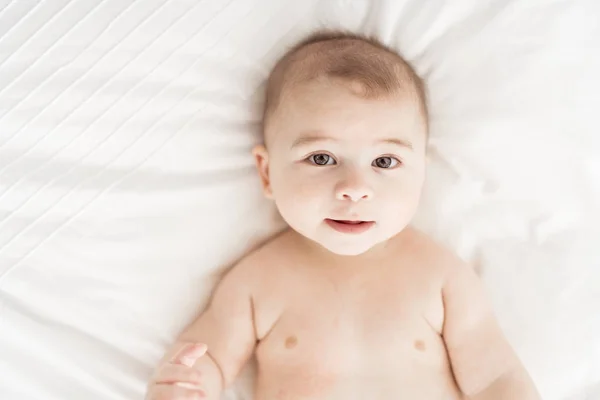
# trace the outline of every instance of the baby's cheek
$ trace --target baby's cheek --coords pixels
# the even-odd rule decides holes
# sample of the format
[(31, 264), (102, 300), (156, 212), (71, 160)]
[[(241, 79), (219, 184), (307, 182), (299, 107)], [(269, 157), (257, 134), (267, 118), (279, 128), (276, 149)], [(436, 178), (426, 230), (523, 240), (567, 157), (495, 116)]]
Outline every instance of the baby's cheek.
[(320, 211), (323, 207), (323, 195), (317, 183), (303, 180), (296, 181), (290, 180), (286, 185), (285, 193), (278, 200), (281, 212), (294, 219), (299, 219), (305, 222), (313, 219), (312, 217)]
[(377, 209), (383, 212), (384, 210), (387, 214), (396, 218), (397, 219), (404, 219), (413, 213), (418, 206), (420, 194), (420, 191), (412, 185), (405, 185), (398, 187), (389, 187), (378, 193), (377, 200)]
[(281, 180), (278, 182), (277, 189), (277, 194), (281, 197), (286, 199), (286, 202), (291, 201), (300, 197), (306, 197), (307, 186), (300, 180), (293, 176), (283, 176)]
[(422, 180), (418, 179), (418, 177), (411, 176), (407, 176), (400, 180), (396, 181), (392, 184), (385, 186), (384, 190), (386, 190), (386, 195), (392, 197), (402, 199), (406, 202), (414, 202), (420, 195), (422, 187)]
[(327, 205), (328, 200), (327, 196), (331, 197), (332, 189), (328, 187), (328, 177), (321, 173), (316, 175), (310, 171), (306, 171), (301, 169), (280, 169), (274, 177), (273, 186), (275, 199), (282, 213), (304, 214), (304, 213), (317, 211)]
[(326, 191), (323, 182), (316, 179), (303, 179), (305, 180), (298, 181), (295, 187), (296, 196), (306, 201), (313, 202), (321, 200), (326, 196)]

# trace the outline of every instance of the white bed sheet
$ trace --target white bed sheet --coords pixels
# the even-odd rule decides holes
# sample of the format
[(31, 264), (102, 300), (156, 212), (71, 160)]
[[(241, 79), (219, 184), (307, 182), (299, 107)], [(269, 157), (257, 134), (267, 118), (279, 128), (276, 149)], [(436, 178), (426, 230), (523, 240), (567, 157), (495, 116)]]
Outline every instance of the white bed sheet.
[[(178, 332), (202, 308), (219, 273), (242, 254), (282, 226), (271, 205), (261, 197), (249, 150), (259, 140), (259, 115), (264, 77), (286, 46), (316, 27), (342, 27), (375, 34), (401, 51), (429, 80), (432, 112), (431, 167), (423, 205), (415, 224), (478, 264), (506, 333), (529, 369), (545, 399), (600, 399), (600, 260), (599, 254), (600, 154), (597, 123), (600, 100), (600, 3), (593, 1), (507, 0), (355, 1), (161, 0), (51, 1), (0, 1), (0, 398), (9, 400), (106, 399), (141, 399), (151, 369)], [(230, 393), (230, 398), (247, 397), (249, 386), (246, 380)]]

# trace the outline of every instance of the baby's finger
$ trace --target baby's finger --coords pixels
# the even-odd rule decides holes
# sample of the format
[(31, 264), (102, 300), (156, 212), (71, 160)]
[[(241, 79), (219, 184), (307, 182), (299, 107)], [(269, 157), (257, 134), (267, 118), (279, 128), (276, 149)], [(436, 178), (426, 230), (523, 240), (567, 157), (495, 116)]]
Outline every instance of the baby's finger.
[(146, 400), (202, 400), (206, 398), (206, 393), (201, 389), (193, 389), (175, 385), (154, 385), (151, 389), (146, 398)]
[(201, 357), (205, 354), (207, 350), (207, 346), (202, 343), (191, 343), (186, 345), (172, 358), (171, 362), (175, 364), (182, 364), (190, 367), (194, 365), (197, 359)]
[(153, 381), (158, 384), (189, 383), (200, 387), (202, 380), (202, 373), (195, 368), (180, 364), (165, 364), (158, 372)]

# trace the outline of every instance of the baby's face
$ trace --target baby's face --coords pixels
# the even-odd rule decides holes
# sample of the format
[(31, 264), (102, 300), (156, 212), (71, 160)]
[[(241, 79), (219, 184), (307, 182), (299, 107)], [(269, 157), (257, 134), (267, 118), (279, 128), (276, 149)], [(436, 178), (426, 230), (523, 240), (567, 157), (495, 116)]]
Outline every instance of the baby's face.
[(414, 215), (418, 206), (425, 175), (426, 157), (426, 126), (416, 100), (408, 94), (397, 98), (365, 99), (352, 93), (349, 85), (314, 81), (293, 89), (281, 103), (270, 123), (267, 140), (268, 151), (258, 148), (255, 153), (267, 195), (273, 198), (284, 220), (299, 233), (339, 255), (358, 255), (394, 236), (406, 227)]

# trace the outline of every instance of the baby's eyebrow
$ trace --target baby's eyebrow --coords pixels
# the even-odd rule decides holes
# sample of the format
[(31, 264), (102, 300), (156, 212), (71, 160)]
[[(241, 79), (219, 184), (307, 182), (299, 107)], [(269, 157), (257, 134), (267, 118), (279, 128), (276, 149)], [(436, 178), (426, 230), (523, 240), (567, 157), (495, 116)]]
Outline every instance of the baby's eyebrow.
[[(296, 147), (306, 145), (313, 144), (319, 142), (336, 142), (337, 140), (331, 137), (321, 135), (309, 134), (300, 137), (293, 142), (291, 146), (292, 149)], [(377, 144), (390, 144), (409, 149), (409, 150), (413, 150), (413, 144), (409, 141), (397, 138), (387, 138), (385, 139), (381, 139), (376, 141)]]
[(396, 138), (389, 138), (387, 139), (383, 139), (376, 141), (379, 143), (391, 144), (406, 148), (413, 150), (413, 146), (411, 142), (409, 141)]
[(335, 139), (327, 136), (317, 135), (312, 134), (310, 135), (306, 135), (302, 136), (297, 139), (292, 143), (291, 148), (294, 148), (300, 146), (312, 144), (319, 142), (333, 142), (337, 140)]

